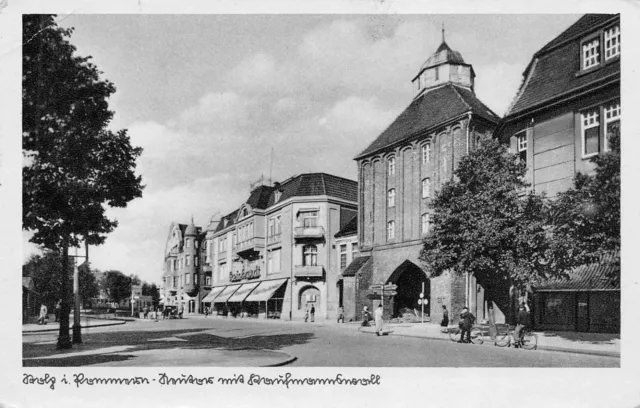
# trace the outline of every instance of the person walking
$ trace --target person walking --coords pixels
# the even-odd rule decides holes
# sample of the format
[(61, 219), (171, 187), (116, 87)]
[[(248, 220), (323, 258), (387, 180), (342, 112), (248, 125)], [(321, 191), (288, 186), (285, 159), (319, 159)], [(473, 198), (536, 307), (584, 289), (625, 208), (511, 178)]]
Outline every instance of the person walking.
[(180, 304), (179, 309), (178, 315), (181, 320), (183, 318), (184, 308), (183, 304)]
[(340, 322), (344, 323), (344, 310), (343, 306), (340, 306), (338, 310), (338, 315), (337, 322), (340, 323)]
[(382, 304), (379, 304), (378, 308), (376, 309), (374, 313), (375, 327), (376, 335), (379, 336), (384, 333), (383, 332), (383, 309)]
[(304, 322), (307, 323), (309, 318), (309, 308), (307, 308), (309, 307), (305, 308), (305, 311)]
[[(467, 307), (464, 307), (460, 316), (460, 321), (461, 337), (458, 343), (471, 343), (471, 329), (475, 320), (475, 316), (471, 313)], [(465, 338), (465, 333), (466, 335), (466, 341)]]
[(149, 318), (148, 317), (149, 310), (147, 306), (145, 305), (143, 309), (143, 318), (145, 319)]
[(312, 305), (310, 311), (310, 317), (312, 324), (314, 321), (315, 311), (315, 307), (316, 306)]
[(38, 321), (40, 325), (45, 324), (46, 326), (47, 322), (48, 316), (48, 311), (47, 307), (44, 303), (41, 305), (39, 317)]
[(448, 311), (446, 307), (446, 305), (442, 305), (443, 313), (443, 317), (440, 326), (442, 327), (441, 331), (444, 333), (448, 332), (447, 331), (447, 328), (449, 324), (449, 316)]

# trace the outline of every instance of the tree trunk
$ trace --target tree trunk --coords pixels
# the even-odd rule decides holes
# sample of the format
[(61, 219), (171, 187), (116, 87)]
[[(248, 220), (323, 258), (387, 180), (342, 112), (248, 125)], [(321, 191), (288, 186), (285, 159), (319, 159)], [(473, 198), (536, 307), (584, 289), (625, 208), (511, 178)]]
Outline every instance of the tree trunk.
[(69, 282), (68, 269), (69, 265), (68, 250), (68, 238), (65, 238), (63, 242), (62, 254), (61, 265), (62, 263), (60, 295), (61, 301), (60, 320), (59, 335), (57, 345), (57, 349), (67, 349), (72, 348), (71, 338), (69, 334), (69, 317), (70, 313), (69, 292)]

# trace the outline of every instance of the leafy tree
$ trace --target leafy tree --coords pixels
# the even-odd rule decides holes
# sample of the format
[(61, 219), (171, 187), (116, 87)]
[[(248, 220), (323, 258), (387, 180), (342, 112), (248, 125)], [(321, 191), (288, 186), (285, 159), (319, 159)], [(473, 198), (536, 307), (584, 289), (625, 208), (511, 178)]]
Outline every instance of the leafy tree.
[(104, 243), (107, 234), (117, 226), (117, 221), (105, 217), (106, 207), (126, 207), (127, 203), (142, 194), (141, 178), (135, 174), (136, 160), (143, 150), (131, 145), (126, 130), (113, 132), (106, 128), (114, 113), (108, 109), (108, 99), (116, 90), (112, 83), (99, 77), (101, 73), (91, 61), (91, 57), (82, 57), (75, 55), (76, 48), (68, 41), (73, 29), (59, 28), (53, 15), (23, 15), (23, 153), (25, 157), (23, 171), (23, 229), (33, 231), (32, 242), (60, 254), (62, 263), (60, 292), (62, 316), (57, 348), (70, 348), (69, 321), (68, 248), (79, 244), (82, 238), (91, 246)]
[(620, 220), (621, 187), (620, 182), (620, 135), (617, 127), (613, 129), (617, 130), (609, 134), (610, 151), (596, 156), (590, 160), (597, 165), (593, 176), (580, 173), (576, 175), (573, 188), (559, 194), (552, 207), (551, 218), (554, 233), (558, 238), (566, 242), (573, 255), (580, 263), (601, 262), (612, 262), (618, 264), (618, 268), (609, 268), (613, 275), (608, 277), (618, 283), (620, 278), (619, 253), (621, 245)]
[(104, 273), (102, 283), (102, 288), (106, 295), (108, 296), (109, 300), (114, 302), (119, 303), (123, 300), (131, 297), (131, 292), (132, 278), (119, 271), (109, 270)]
[(151, 296), (153, 304), (157, 306), (160, 296), (159, 290), (156, 284), (155, 283), (149, 284), (145, 281), (142, 286), (142, 295), (147, 296)]
[(437, 194), (432, 204), (435, 211), (430, 233), (424, 240), (424, 246), (420, 258), (431, 275), (436, 276), (448, 270), (461, 274), (467, 272), (473, 273), (481, 285), (497, 287), (512, 284), (522, 289), (532, 282), (554, 276), (564, 276), (573, 263), (563, 242), (554, 238), (547, 226), (548, 203), (543, 197), (525, 193), (527, 184), (524, 178), (526, 167), (514, 154), (510, 154), (507, 147), (494, 140), (482, 140), (478, 149), (463, 158), (455, 172), (456, 180), (445, 183)]
[(79, 279), (79, 288), (81, 300), (85, 305), (91, 299), (97, 297), (99, 294), (99, 288), (97, 280), (94, 271), (92, 271), (87, 263), (83, 263), (78, 267)]

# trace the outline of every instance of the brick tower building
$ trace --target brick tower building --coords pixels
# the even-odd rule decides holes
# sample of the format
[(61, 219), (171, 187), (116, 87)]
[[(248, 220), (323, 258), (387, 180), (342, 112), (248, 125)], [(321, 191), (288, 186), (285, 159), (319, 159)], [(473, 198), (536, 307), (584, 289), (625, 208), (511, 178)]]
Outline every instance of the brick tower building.
[(420, 309), (418, 301), (424, 283), (424, 296), (429, 302), (424, 311), (438, 321), (442, 314), (442, 305), (446, 305), (454, 319), (466, 303), (478, 317), (482, 317), (484, 312), (483, 290), (476, 283), (464, 277), (455, 277), (448, 273), (430, 280), (418, 259), (422, 248), (422, 238), (429, 230), (431, 209), (430, 202), (438, 188), (445, 182), (453, 178), (454, 170), (462, 157), (473, 149), (480, 137), (489, 137), (500, 119), (476, 97), (474, 90), (475, 73), (472, 66), (465, 62), (461, 54), (451, 49), (444, 40), (443, 31), (443, 42), (426, 61), (412, 80), (417, 94), (407, 108), (365, 149), (355, 158), (358, 166), (358, 241), (361, 247), (360, 254), (371, 261), (358, 260), (359, 265), (370, 265), (356, 273), (360, 283), (355, 285), (355, 308), (360, 311), (364, 305), (375, 306), (378, 302), (369, 300), (370, 284), (392, 283), (397, 285), (397, 295), (385, 300), (385, 316), (397, 316), (407, 309)]

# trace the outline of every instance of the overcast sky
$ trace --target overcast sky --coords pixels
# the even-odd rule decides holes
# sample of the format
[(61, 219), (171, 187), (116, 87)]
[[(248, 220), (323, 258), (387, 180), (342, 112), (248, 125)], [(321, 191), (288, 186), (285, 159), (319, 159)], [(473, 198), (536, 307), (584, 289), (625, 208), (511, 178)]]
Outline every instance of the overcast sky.
[[(109, 236), (104, 246), (90, 248), (92, 266), (101, 270), (114, 269), (136, 274), (148, 282), (161, 283), (164, 246), (171, 221), (188, 223), (193, 215), (196, 225), (205, 226), (217, 210), (225, 214), (237, 208), (249, 193), (249, 182), (270, 173), (270, 151), (274, 152), (272, 179), (281, 181), (295, 174), (320, 171), (356, 179), (356, 165), (352, 158), (369, 145), (413, 99), (411, 81), (422, 64), (441, 42), (441, 23), (445, 26), (447, 43), (475, 68), (477, 96), (499, 115), (503, 114), (517, 91), (522, 74), (533, 53), (578, 19), (578, 15), (391, 15), (387, 16), (311, 15), (188, 15), (59, 15), (60, 26), (76, 27), (71, 39), (81, 56), (91, 55), (106, 78), (115, 83), (117, 91), (110, 101), (110, 108), (117, 113), (111, 127), (128, 129), (133, 144), (145, 148), (137, 168), (146, 186), (142, 198), (131, 202), (126, 209), (109, 210), (109, 215), (119, 220), (120, 226)], [(37, 249), (27, 242), (30, 234), (23, 234), (25, 259)]]

